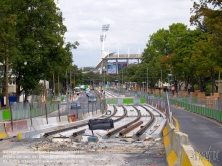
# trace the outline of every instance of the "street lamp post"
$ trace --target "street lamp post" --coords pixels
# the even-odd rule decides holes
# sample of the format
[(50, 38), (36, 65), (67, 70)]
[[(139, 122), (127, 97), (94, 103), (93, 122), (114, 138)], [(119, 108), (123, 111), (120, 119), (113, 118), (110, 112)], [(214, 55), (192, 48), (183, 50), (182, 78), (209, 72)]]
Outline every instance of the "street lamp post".
[(118, 93), (119, 93), (118, 86), (118, 80), (115, 80), (116, 84), (116, 88)]
[(173, 74), (168, 74), (168, 91), (170, 91), (170, 78), (172, 75)]
[(145, 83), (147, 82), (142, 82), (143, 84), (143, 88), (144, 96), (145, 98), (145, 94), (144, 83)]
[(53, 98), (55, 101), (55, 94), (56, 96), (55, 89), (55, 84), (54, 71), (53, 73)]
[(123, 94), (123, 69), (121, 69), (122, 71), (122, 80), (121, 91)]
[(67, 69), (66, 71), (66, 96), (68, 96), (68, 82), (67, 73)]
[(106, 70), (107, 69), (103, 68), (104, 72), (104, 90), (105, 88), (105, 82)]
[(172, 73), (171, 73), (169, 74), (168, 75), (168, 91), (166, 92), (167, 96), (168, 110), (169, 122), (171, 123), (172, 122), (171, 113), (170, 105), (168, 92), (170, 91), (170, 82), (169, 78), (172, 77)]
[(149, 91), (148, 86), (148, 67), (147, 70), (147, 85), (146, 92), (148, 92)]
[(74, 89), (76, 86), (76, 74), (74, 72)]

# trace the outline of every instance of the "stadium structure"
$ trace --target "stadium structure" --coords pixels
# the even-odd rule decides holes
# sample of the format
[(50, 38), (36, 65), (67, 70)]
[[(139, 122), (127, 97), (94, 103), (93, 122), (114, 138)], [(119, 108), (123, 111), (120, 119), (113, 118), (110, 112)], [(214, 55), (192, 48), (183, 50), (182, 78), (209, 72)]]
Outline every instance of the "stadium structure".
[[(129, 54), (129, 50), (127, 54), (119, 54), (119, 50), (117, 54), (114, 52), (109, 53), (104, 50), (104, 45), (106, 38), (106, 32), (109, 30), (110, 24), (107, 24), (102, 26), (102, 30), (103, 34), (101, 36), (100, 34), (101, 48), (101, 55), (99, 63), (98, 63), (94, 69), (94, 71), (102, 73), (104, 71), (108, 74), (118, 74), (121, 69), (128, 66), (129, 64), (129, 60), (137, 60), (137, 63), (140, 63), (141, 61), (142, 54)], [(124, 62), (121, 61), (124, 60)]]

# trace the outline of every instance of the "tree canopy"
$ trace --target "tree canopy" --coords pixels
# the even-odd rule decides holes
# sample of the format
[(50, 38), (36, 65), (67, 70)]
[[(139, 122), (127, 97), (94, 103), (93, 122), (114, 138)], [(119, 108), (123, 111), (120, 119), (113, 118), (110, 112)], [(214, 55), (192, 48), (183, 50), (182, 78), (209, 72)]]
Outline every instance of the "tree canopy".
[(23, 90), (27, 92), (33, 90), (38, 84), (40, 80), (51, 78), (52, 74), (61, 75), (61, 78), (65, 77), (66, 70), (71, 68), (73, 62), (71, 49), (76, 49), (79, 44), (78, 42), (70, 43), (65, 44), (64, 37), (65, 33), (67, 30), (63, 22), (62, 12), (57, 8), (53, 0), (2, 0), (0, 3), (0, 15), (1, 13), (0, 29), (1, 35), (0, 42), (1, 50), (0, 48), (1, 60), (3, 64), (5, 57), (8, 57), (9, 62), (12, 73), (16, 78), (16, 92), (18, 97)]

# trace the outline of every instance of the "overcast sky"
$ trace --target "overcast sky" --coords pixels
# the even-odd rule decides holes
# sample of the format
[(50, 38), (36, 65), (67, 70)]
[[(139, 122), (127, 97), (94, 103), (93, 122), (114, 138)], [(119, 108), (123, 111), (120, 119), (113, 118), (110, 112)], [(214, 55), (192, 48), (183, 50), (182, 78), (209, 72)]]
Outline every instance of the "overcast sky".
[(67, 32), (65, 36), (67, 42), (73, 42), (78, 41), (80, 44), (77, 49), (72, 51), (73, 55), (74, 64), (79, 67), (96, 66), (100, 59), (101, 46), (100, 37), (102, 33), (102, 25), (106, 24), (110, 24), (105, 43), (105, 51), (114, 52), (118, 52), (122, 54), (126, 54), (129, 48), (129, 53), (142, 53), (145, 48), (151, 34), (162, 28), (168, 29), (169, 25), (173, 23), (183, 23), (189, 27), (190, 27), (189, 19), (191, 15), (190, 13), (190, 9), (194, 3), (190, 0), (113, 0), (59, 0), (59, 5), (62, 12), (63, 13), (64, 23), (67, 28)]

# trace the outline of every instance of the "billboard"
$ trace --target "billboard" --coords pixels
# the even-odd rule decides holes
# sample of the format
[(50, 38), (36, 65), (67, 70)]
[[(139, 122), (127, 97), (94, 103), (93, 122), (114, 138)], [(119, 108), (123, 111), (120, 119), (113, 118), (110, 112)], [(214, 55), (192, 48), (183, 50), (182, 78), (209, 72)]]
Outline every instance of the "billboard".
[[(117, 74), (116, 67), (116, 62), (108, 62), (107, 65), (107, 73), (110, 74)], [(122, 69), (126, 67), (127, 67), (127, 62), (118, 62), (118, 72), (122, 71), (120, 70)]]
[(116, 74), (117, 73), (116, 70), (116, 62), (108, 62), (107, 65), (107, 73), (110, 74)]
[(127, 62), (118, 62), (118, 70), (120, 73), (121, 69), (122, 69), (126, 67), (127, 67)]

